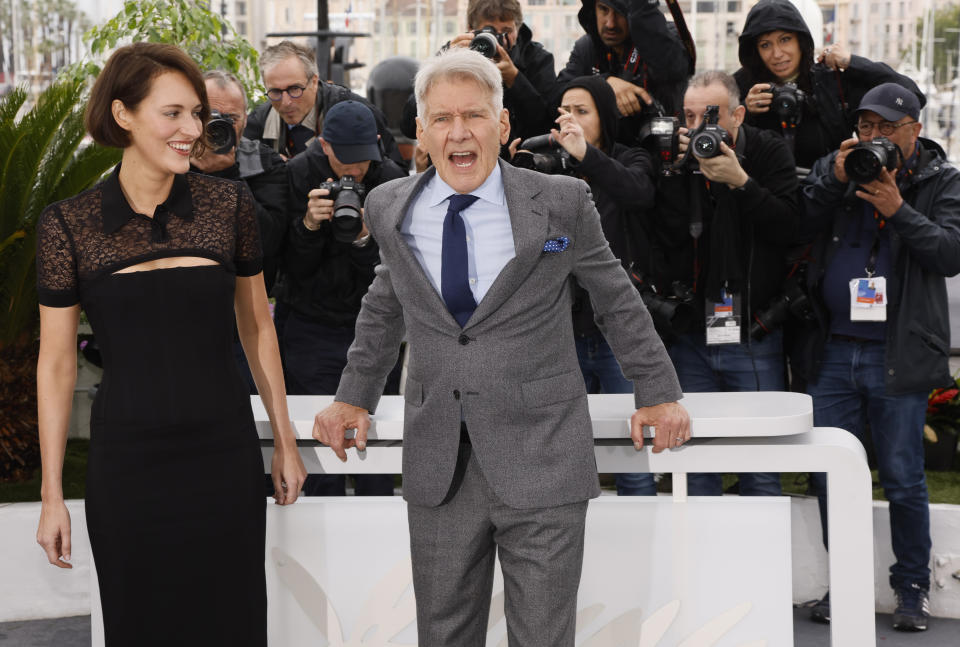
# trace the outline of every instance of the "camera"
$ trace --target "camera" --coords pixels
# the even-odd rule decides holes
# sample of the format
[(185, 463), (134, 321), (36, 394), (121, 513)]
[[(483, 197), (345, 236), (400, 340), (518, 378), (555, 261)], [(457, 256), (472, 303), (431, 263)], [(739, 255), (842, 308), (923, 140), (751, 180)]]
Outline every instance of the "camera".
[(764, 309), (754, 314), (750, 330), (751, 337), (758, 341), (777, 328), (783, 325), (791, 315), (805, 324), (809, 325), (815, 322), (815, 315), (808, 295), (805, 289), (806, 264), (802, 264), (785, 282), (782, 294), (777, 297)]
[(498, 44), (506, 50), (508, 49), (508, 44), (505, 35), (499, 32), (491, 25), (487, 25), (479, 29), (473, 31), (474, 36), (468, 48), (479, 52), (484, 56), (490, 59), (496, 59), (498, 54)]
[(520, 145), (519, 149), (512, 162), (514, 166), (536, 171), (547, 174), (560, 174), (573, 175), (572, 164), (572, 159), (569, 153), (554, 140), (551, 134), (545, 134), (526, 139)]
[(886, 137), (877, 137), (868, 142), (861, 142), (855, 145), (847, 155), (844, 161), (844, 169), (849, 179), (858, 184), (868, 183), (878, 178), (883, 168), (892, 171), (896, 170), (899, 160), (900, 152), (898, 147)]
[(654, 287), (647, 282), (643, 274), (635, 269), (632, 263), (627, 274), (638, 291), (653, 320), (656, 329), (661, 335), (674, 334), (682, 334), (692, 331), (695, 327), (699, 319), (699, 311), (695, 304), (695, 296), (692, 289), (678, 281), (674, 281), (671, 286), (671, 293), (666, 295), (659, 294)]
[(329, 190), (327, 198), (334, 201), (334, 209), (331, 221), (334, 237), (338, 241), (348, 243), (354, 241), (362, 229), (362, 205), (366, 190), (364, 185), (356, 181), (355, 177), (348, 175), (343, 175), (337, 181), (321, 183), (318, 188)]
[[(658, 157), (661, 163), (661, 173), (666, 176), (672, 175), (678, 172), (678, 169), (674, 168), (678, 161), (679, 130), (680, 122), (678, 118), (666, 115), (663, 107), (655, 98), (651, 104), (644, 105), (641, 114), (643, 124), (637, 136), (637, 145), (652, 148), (652, 152)], [(650, 142), (649, 147), (646, 142)]]
[(234, 119), (228, 116), (222, 114), (216, 110), (212, 110), (210, 119), (207, 123), (205, 128), (206, 138), (209, 143), (213, 153), (218, 154), (225, 154), (230, 152), (237, 144), (236, 132), (234, 127), (235, 123)]
[(702, 123), (697, 129), (690, 133), (690, 139), (689, 150), (697, 157), (704, 159), (716, 157), (721, 154), (721, 143), (725, 143), (731, 147), (733, 143), (728, 132), (722, 127), (718, 125), (719, 111), (719, 106), (711, 105), (706, 108)]
[(797, 121), (800, 115), (803, 102), (805, 101), (806, 95), (795, 83), (790, 82), (781, 85), (771, 84), (770, 91), (773, 95), (771, 107), (776, 114), (780, 117), (782, 121)]

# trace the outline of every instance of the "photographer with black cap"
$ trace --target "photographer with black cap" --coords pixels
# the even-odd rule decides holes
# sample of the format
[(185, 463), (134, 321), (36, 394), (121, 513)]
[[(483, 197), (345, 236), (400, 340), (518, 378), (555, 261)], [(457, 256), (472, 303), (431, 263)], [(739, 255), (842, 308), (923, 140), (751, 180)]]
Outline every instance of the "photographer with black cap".
[[(960, 273), (960, 173), (947, 162), (941, 146), (921, 137), (920, 102), (912, 89), (886, 82), (866, 92), (857, 111), (857, 138), (845, 140), (836, 151), (817, 161), (802, 185), (805, 220), (816, 234), (808, 278), (819, 329), (807, 338), (804, 369), (814, 406), (814, 425), (847, 429), (864, 443), (868, 422), (876, 454), (879, 479), (890, 506), (890, 520), (895, 563), (890, 569), (890, 584), (897, 597), (893, 628), (908, 631), (925, 631), (929, 619), (930, 549), (928, 495), (925, 481), (923, 431), (929, 391), (952, 383), (948, 363), (950, 331), (945, 277)], [(825, 474), (811, 474), (812, 483), (819, 496), (824, 545), (827, 541), (826, 526)], [(812, 620), (830, 621), (829, 592), (812, 610)]]
[(793, 149), (796, 165), (808, 170), (816, 160), (834, 150), (852, 133), (856, 119), (855, 110), (865, 93), (871, 88), (884, 82), (895, 82), (912, 91), (923, 105), (925, 98), (914, 82), (884, 64), (850, 54), (842, 43), (829, 44), (817, 57), (810, 31), (796, 6), (788, 0), (760, 0), (748, 13), (739, 41), (739, 57), (742, 67), (735, 74), (747, 112), (746, 123), (783, 134)]
[(615, 93), (617, 105), (622, 118), (618, 131), (618, 141), (633, 146), (645, 112), (652, 108), (654, 100), (658, 101), (669, 115), (679, 115), (688, 76), (693, 73), (694, 65), (690, 54), (682, 42), (673, 24), (667, 22), (660, 9), (658, 0), (583, 0), (578, 19), (586, 33), (576, 41), (565, 68), (557, 75), (560, 88), (574, 78), (586, 75), (597, 75), (606, 80)]
[[(660, 296), (696, 310), (696, 315), (660, 326), (684, 392), (710, 392), (775, 391), (785, 389), (781, 330), (770, 324), (756, 336), (750, 333), (755, 316), (780, 297), (787, 270), (786, 251), (796, 240), (800, 224), (800, 211), (794, 162), (783, 140), (775, 134), (745, 125), (736, 81), (727, 73), (713, 70), (691, 78), (684, 99), (685, 120), (691, 130), (681, 129), (679, 148), (684, 157), (679, 167), (664, 169), (650, 226), (652, 253), (644, 270)], [(739, 493), (745, 495), (780, 495), (780, 476), (774, 473), (740, 474)], [(700, 495), (721, 495), (721, 474), (689, 474), (689, 493)]]
[[(568, 82), (562, 96), (555, 128), (549, 133), (553, 148), (565, 151), (569, 161), (567, 173), (583, 178), (588, 184), (601, 219), (601, 226), (613, 252), (628, 268), (633, 259), (647, 253), (646, 236), (642, 229), (643, 212), (652, 208), (656, 194), (654, 164), (647, 150), (617, 143), (616, 136), (619, 118), (614, 91), (601, 76), (583, 76)], [(573, 324), (577, 355), (588, 393), (633, 393), (633, 383), (626, 378), (594, 319), (594, 313), (588, 292), (577, 285), (573, 307)], [(618, 493), (622, 495), (656, 495), (656, 487), (651, 474), (618, 474), (616, 478)], [(513, 164), (521, 166), (524, 155), (519, 153)]]
[[(368, 106), (348, 99), (328, 108), (321, 136), (302, 153), (286, 163), (290, 179), (289, 202), (292, 218), (284, 255), (285, 279), (276, 298), (289, 309), (280, 344), (284, 352), (287, 390), (290, 395), (334, 395), (346, 361), (362, 299), (374, 277), (374, 269), (379, 262), (378, 246), (370, 237), (363, 220), (363, 202), (368, 191), (385, 182), (408, 175), (395, 162), (381, 155), (376, 122)], [(346, 482), (342, 475), (309, 475), (303, 493), (310, 495), (344, 495)], [(393, 491), (392, 475), (359, 475), (355, 477), (357, 495), (390, 495)]]

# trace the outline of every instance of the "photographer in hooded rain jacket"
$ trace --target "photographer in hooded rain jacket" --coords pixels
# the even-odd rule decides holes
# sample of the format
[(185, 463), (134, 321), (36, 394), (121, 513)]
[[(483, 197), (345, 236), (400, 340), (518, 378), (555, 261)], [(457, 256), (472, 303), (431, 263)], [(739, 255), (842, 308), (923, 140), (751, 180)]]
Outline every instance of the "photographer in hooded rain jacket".
[(658, 0), (582, 0), (583, 6), (578, 13), (578, 19), (586, 33), (577, 40), (566, 65), (557, 78), (560, 88), (577, 76), (601, 75), (615, 92), (617, 106), (622, 116), (618, 129), (617, 141), (634, 146), (641, 123), (641, 111), (655, 99), (660, 102), (668, 115), (679, 115), (687, 79), (693, 72), (693, 64), (673, 25), (668, 23), (660, 11)]
[[(601, 76), (583, 76), (568, 83), (562, 96), (556, 128), (550, 133), (571, 157), (571, 171), (588, 183), (601, 220), (601, 226), (614, 254), (626, 267), (638, 255), (646, 253), (647, 245), (641, 222), (643, 212), (653, 207), (656, 189), (653, 160), (646, 150), (616, 143), (616, 131), (619, 118), (614, 92)], [(573, 323), (578, 360), (589, 393), (633, 393), (633, 383), (626, 378), (594, 319), (594, 313), (587, 291), (577, 285), (573, 309)], [(656, 495), (656, 487), (651, 474), (618, 474), (616, 478), (618, 493), (622, 495)]]
[[(734, 75), (740, 88), (741, 98), (747, 110), (746, 123), (763, 129), (776, 131), (793, 140), (795, 165), (808, 169), (819, 158), (837, 149), (842, 141), (850, 137), (856, 122), (856, 109), (865, 93), (871, 88), (885, 82), (896, 82), (916, 94), (922, 107), (926, 99), (914, 82), (884, 64), (848, 53), (842, 44), (831, 44), (815, 59), (814, 42), (809, 29), (798, 9), (788, 0), (761, 0), (748, 13), (739, 41), (739, 59), (742, 66)], [(799, 117), (794, 126), (788, 121), (785, 128), (772, 103), (771, 84), (780, 85), (793, 82), (806, 96), (800, 103)]]

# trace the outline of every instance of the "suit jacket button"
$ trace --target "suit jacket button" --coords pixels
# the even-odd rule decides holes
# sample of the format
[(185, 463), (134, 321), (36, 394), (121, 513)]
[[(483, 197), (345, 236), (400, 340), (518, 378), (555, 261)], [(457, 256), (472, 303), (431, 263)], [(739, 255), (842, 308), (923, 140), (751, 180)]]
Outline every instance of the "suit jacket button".
[(465, 334), (461, 334), (458, 339), (458, 342), (462, 345), (466, 345), (470, 342), (470, 338), (466, 335)]
[(455, 399), (458, 400), (460, 399), (461, 395), (459, 390), (454, 390), (453, 393)]

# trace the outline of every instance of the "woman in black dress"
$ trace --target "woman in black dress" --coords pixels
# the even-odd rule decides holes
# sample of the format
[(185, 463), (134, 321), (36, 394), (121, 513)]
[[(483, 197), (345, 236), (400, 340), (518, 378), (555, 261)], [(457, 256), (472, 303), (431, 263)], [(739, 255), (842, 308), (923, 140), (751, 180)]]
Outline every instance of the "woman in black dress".
[(105, 371), (92, 410), (86, 498), (87, 524), (99, 581), (107, 645), (266, 645), (266, 594), (264, 568), (265, 508), (262, 458), (247, 391), (231, 349), (235, 320), (257, 385), (273, 425), (276, 448), (272, 466), (277, 504), (294, 503), (305, 475), (289, 422), (277, 343), (263, 284), (260, 246), (252, 196), (243, 184), (188, 172), (191, 153), (202, 152), (202, 135), (209, 112), (202, 72), (184, 52), (170, 45), (138, 43), (118, 49), (106, 64), (93, 89), (86, 116), (87, 129), (98, 143), (123, 148), (122, 161), (109, 178), (86, 192), (48, 207), (39, 219), (37, 260), (41, 323), (38, 387), (42, 474), (42, 505), (38, 539), (52, 564), (70, 568), (70, 518), (62, 498), (61, 473), (76, 370), (76, 333), (81, 308), (86, 312), (102, 350)]

